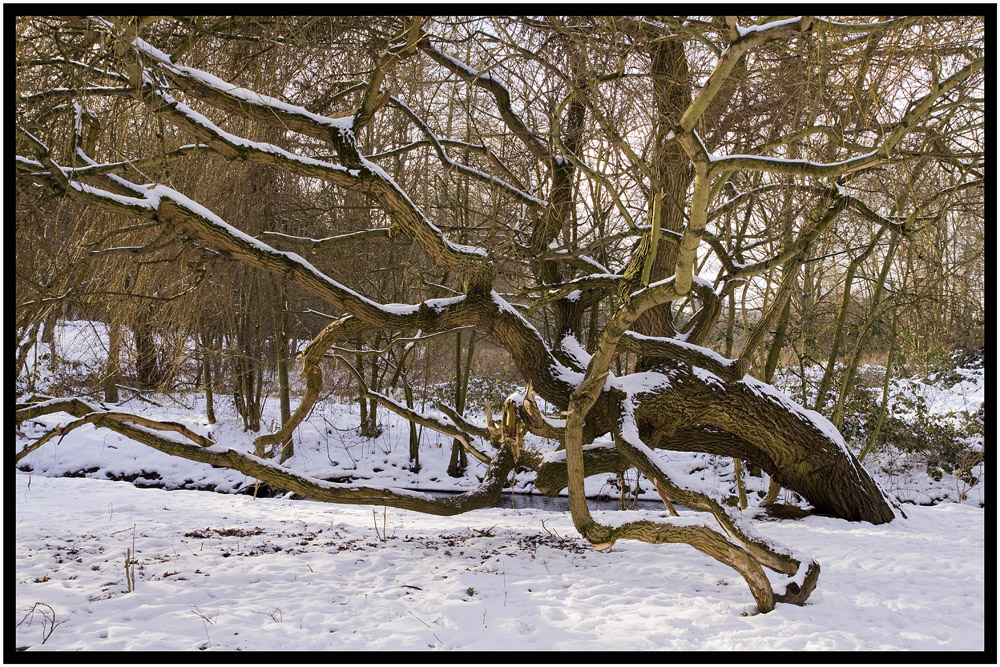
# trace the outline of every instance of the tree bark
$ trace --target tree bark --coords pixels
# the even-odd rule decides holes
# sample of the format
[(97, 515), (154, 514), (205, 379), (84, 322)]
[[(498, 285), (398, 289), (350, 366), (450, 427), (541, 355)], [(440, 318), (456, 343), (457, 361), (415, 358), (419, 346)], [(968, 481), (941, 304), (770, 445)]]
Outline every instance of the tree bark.
[(121, 306), (117, 303), (112, 309), (108, 324), (108, 335), (109, 339), (108, 352), (103, 381), (104, 400), (109, 403), (117, 403), (119, 399), (118, 386), (121, 381), (121, 343), (122, 335)]
[(144, 308), (140, 307), (137, 311), (133, 333), (136, 350), (136, 368), (137, 384), (140, 389), (153, 390), (158, 386), (162, 378), (162, 371), (159, 365), (158, 354), (158, 349), (153, 336), (153, 309), (150, 305)]
[[(721, 444), (727, 455), (757, 464), (781, 485), (800, 494), (820, 512), (851, 520), (862, 520), (877, 524), (890, 521), (895, 517), (888, 501), (829, 422), (817, 413), (800, 408), (789, 399), (763, 383), (748, 377), (735, 382), (721, 382), (679, 366), (671, 370), (671, 388), (647, 397), (636, 411), (641, 433), (650, 433), (643, 438), (666, 449), (676, 441), (671, 436), (680, 429), (695, 426), (718, 428), (732, 439), (725, 444), (717, 440), (711, 443), (714, 449)], [(684, 448), (690, 451), (705, 451), (706, 447), (693, 438)]]
[(202, 379), (204, 388), (206, 403), (206, 419), (209, 425), (216, 423), (216, 419), (214, 407), (214, 380), (212, 370), (212, 347), (211, 342), (212, 338), (210, 334), (203, 330), (200, 334), (202, 358)]
[[(464, 414), (472, 361), (475, 344), (475, 332), (470, 332), (470, 337), (465, 350), (466, 358), (463, 372), (462, 353), (463, 349), (462, 342), (462, 332), (456, 332), (455, 350), (455, 360), (456, 368), (455, 381), (456, 411), (459, 416)], [(465, 448), (457, 438), (453, 442), (451, 455), (447, 472), (451, 477), (460, 477), (464, 475), (468, 465), (468, 460)]]

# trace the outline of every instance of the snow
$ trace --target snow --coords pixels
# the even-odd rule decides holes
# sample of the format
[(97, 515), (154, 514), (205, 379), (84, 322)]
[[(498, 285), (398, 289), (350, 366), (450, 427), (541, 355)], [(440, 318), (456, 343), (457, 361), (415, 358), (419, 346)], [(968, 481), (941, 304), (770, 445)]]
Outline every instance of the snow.
[(196, 79), (207, 86), (231, 96), (255, 105), (268, 107), (307, 118), (316, 124), (332, 127), (345, 134), (352, 132), (353, 117), (332, 118), (311, 112), (303, 107), (290, 104), (279, 99), (237, 86), (202, 70), (173, 63), (170, 56), (152, 46), (140, 38), (136, 38), (132, 43), (137, 49), (146, 53), (159, 61), (160, 66), (173, 72)]
[(586, 368), (589, 364), (592, 357), (586, 350), (574, 335), (570, 333), (562, 337), (559, 342), (559, 347), (582, 368)]
[(584, 381), (585, 373), (574, 370), (554, 360), (550, 360), (552, 368), (552, 375), (558, 380), (568, 385), (577, 386)]
[[(620, 542), (607, 552), (594, 553), (577, 535), (567, 514), (530, 510), (489, 509), (447, 519), (391, 509), (383, 517), (382, 509), (135, 487), (127, 483), (68, 478), (53, 479), (19, 473), (10, 481), (15, 499), (15, 616), (14, 643), (32, 650), (486, 650), (984, 650), (986, 624), (984, 511), (954, 504), (909, 509), (909, 519), (877, 527), (815, 516), (794, 522), (759, 522), (758, 529), (775, 540), (796, 544), (823, 564), (818, 587), (805, 607), (780, 604), (771, 614), (759, 615), (745, 583), (732, 570), (687, 546)], [(27, 613), (37, 602), (51, 606), (57, 625), (45, 643), (41, 612)], [(135, 590), (128, 593), (125, 577), (125, 551), (135, 547)], [(659, 519), (659, 512), (629, 512), (627, 518)]]
[(719, 163), (729, 160), (740, 159), (758, 161), (763, 168), (769, 164), (779, 164), (825, 168), (829, 168), (845, 166), (860, 162), (874, 157), (882, 149), (876, 148), (868, 153), (843, 160), (823, 163), (805, 159), (796, 159), (746, 154), (740, 154), (720, 155), (712, 153), (708, 154), (709, 162)]
[(711, 281), (699, 275), (695, 275), (691, 277), (693, 283), (709, 289), (715, 289)]
[(38, 161), (27, 158), (20, 155), (15, 155), (15, 161), (22, 164), (32, 167), (37, 168), (44, 168), (42, 164)]
[[(817, 589), (803, 608), (780, 603), (772, 613), (759, 615), (748, 587), (734, 571), (686, 545), (619, 541), (608, 551), (596, 553), (578, 535), (567, 512), (517, 508), (535, 473), (517, 472), (515, 499), (505, 490), (502, 505), (446, 519), (389, 508), (382, 507), (333, 505), (304, 500), (235, 494), (238, 489), (254, 492), (254, 481), (234, 471), (173, 457), (87, 424), (40, 447), (20, 462), (31, 467), (8, 475), (9, 499), (13, 498), (15, 645), (36, 650), (622, 650), (985, 650), (986, 520), (981, 483), (965, 502), (905, 507), (906, 517), (881, 526), (816, 516), (796, 521), (771, 521), (756, 508), (735, 515), (765, 538), (817, 561), (822, 568)], [(465, 478), (445, 475), (451, 439), (423, 428), (420, 472), (407, 470), (408, 423), (380, 408), (381, 436), (361, 439), (353, 405), (322, 400), (295, 435), (295, 452), (286, 467), (342, 488), (351, 477), (356, 485), (418, 491), (469, 491), (486, 469), (473, 458)], [(252, 453), (254, 433), (243, 433), (229, 397), (216, 396), (217, 425), (205, 423), (203, 397), (193, 393), (144, 401), (125, 390), (126, 401), (108, 408), (180, 423), (228, 448)], [(101, 369), (108, 336), (102, 323), (61, 321), (55, 335), (60, 362), (82, 376)], [(734, 491), (731, 462), (704, 455), (673, 452), (657, 456), (670, 476), (718, 495)], [(976, 410), (984, 391), (983, 375), (964, 371), (951, 392), (934, 388), (936, 405)], [(679, 507), (681, 519), (668, 519), (660, 505), (625, 512), (593, 511), (603, 524), (642, 520), (700, 525), (710, 518)], [(932, 500), (955, 481), (915, 476), (890, 487), (874, 458), (870, 470), (885, 488)], [(17, 452), (45, 430), (73, 419), (64, 413), (27, 421), (13, 443)], [(669, 380), (668, 375), (652, 373), (612, 380), (633, 396)], [(42, 393), (54, 382), (42, 343), (33, 364)], [(555, 461), (566, 456), (552, 442), (528, 435), (525, 443)], [(586, 479), (588, 497), (609, 493), (609, 475)], [(135, 546), (135, 591), (127, 591), (125, 554)], [(265, 430), (277, 422), (278, 402), (269, 399), (262, 410)], [(762, 495), (767, 480), (747, 476), (748, 493)], [(657, 499), (655, 490), (645, 481), (640, 498)], [(614, 447), (605, 437), (586, 448)], [(778, 589), (791, 579), (770, 574)], [(467, 413), (467, 418), (483, 424), (483, 415)], [(42, 615), (55, 613), (55, 629)], [(128, 331), (123, 346), (131, 355)]]
[(935, 415), (950, 416), (959, 413), (974, 414), (985, 400), (985, 384), (983, 383), (982, 372), (959, 368), (955, 370), (964, 378), (945, 390), (932, 383), (924, 382), (918, 379), (893, 380), (890, 404), (891, 408), (898, 413), (904, 409), (897, 397), (901, 395), (920, 396), (926, 401), (928, 412)]
[(637, 340), (649, 340), (679, 347), (693, 351), (705, 356), (711, 359), (724, 367), (734, 366), (737, 360), (725, 357), (711, 349), (693, 344), (676, 338), (667, 338), (647, 336), (633, 331), (627, 331), (625, 335)]
[(721, 390), (725, 390), (725, 383), (717, 375), (699, 367), (692, 367), (692, 370), (695, 376), (701, 381), (706, 384), (715, 386)]
[(585, 255), (581, 255), (576, 258), (580, 260), (584, 263), (589, 265), (598, 271), (601, 275), (617, 275), (611, 273), (608, 269), (597, 261), (590, 257)]
[(669, 386), (670, 378), (668, 374), (652, 371), (634, 373), (619, 377), (609, 372), (604, 389), (616, 389), (632, 396), (645, 393), (649, 393), (661, 388)]
[(465, 300), (466, 295), (459, 295), (452, 297), (446, 297), (429, 299), (424, 302), (425, 305), (435, 311), (440, 313), (450, 306), (458, 304)]
[[(597, 439), (593, 443), (583, 446), (583, 451), (586, 452), (592, 450), (602, 449), (611, 450), (615, 450), (615, 444), (609, 439)], [(551, 463), (562, 462), (566, 461), (566, 452), (564, 449), (549, 452), (543, 458), (544, 462)]]
[(753, 33), (766, 31), (786, 25), (796, 24), (801, 20), (802, 16), (797, 16), (790, 18), (774, 21), (764, 24), (746, 27), (736, 26), (737, 32), (741, 38)]
[(128, 197), (105, 190), (87, 185), (76, 181), (70, 181), (67, 185), (81, 192), (109, 199), (126, 206), (155, 210), (158, 200), (154, 202), (148, 198), (139, 199), (139, 198)]

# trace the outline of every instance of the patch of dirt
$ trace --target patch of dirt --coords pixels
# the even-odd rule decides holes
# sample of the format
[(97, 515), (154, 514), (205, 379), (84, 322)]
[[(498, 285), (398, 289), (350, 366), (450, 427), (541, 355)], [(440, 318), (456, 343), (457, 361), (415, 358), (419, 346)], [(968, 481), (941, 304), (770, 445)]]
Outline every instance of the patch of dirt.
[(207, 528), (203, 530), (188, 532), (183, 536), (199, 539), (204, 539), (215, 536), (224, 537), (248, 537), (263, 534), (264, 530), (258, 526), (251, 530), (240, 528)]

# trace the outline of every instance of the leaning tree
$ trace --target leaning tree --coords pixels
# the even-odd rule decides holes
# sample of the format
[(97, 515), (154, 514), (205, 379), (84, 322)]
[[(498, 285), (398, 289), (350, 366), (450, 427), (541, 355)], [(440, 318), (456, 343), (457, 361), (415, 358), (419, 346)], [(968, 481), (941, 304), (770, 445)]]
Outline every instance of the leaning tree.
[[(536, 470), (536, 488), (551, 496), (567, 488), (574, 526), (599, 551), (622, 539), (686, 543), (741, 572), (764, 613), (780, 602), (802, 604), (817, 584), (818, 563), (759, 535), (721, 493), (670, 467), (670, 452), (700, 452), (747, 461), (827, 515), (880, 524), (898, 513), (829, 422), (754, 377), (756, 365), (807, 264), (847, 219), (862, 246), (890, 238), (904, 244), (913, 231), (946, 218), (953, 198), (984, 178), (977, 161), (984, 61), (981, 17), (725, 17), (274, 17), (20, 17), (17, 22), (16, 177), (20, 238), (39, 234), (47, 210), (100, 211), (129, 233), (128, 253), (142, 254), (164, 243), (181, 243), (192, 276), (228, 261), (279, 279), (301, 298), (319, 299), (338, 314), (299, 354), (303, 399), (277, 432), (258, 436), (255, 456), (174, 424), (132, 415), (77, 397), (25, 400), (17, 405), (16, 422), (59, 411), (76, 417), (27, 446), (17, 458), (85, 423), (109, 429), (171, 455), (235, 469), (275, 487), (331, 503), (379, 504), (445, 516), (493, 505), (515, 465)], [(469, 327), (506, 351), (526, 385), (483, 423), (474, 423), (447, 404), (423, 413), (358, 380), (366, 396), (411, 421), (451, 437), (488, 468), (478, 489), (445, 500), (403, 490), (333, 483), (298, 474), (270, 457), (306, 418), (324, 387), (321, 361), (339, 346), (378, 330), (410, 341)], [(413, 303), (385, 303), (322, 259), (339, 238), (324, 238), (325, 218), (298, 215), (294, 231), (273, 204), (294, 190), (296, 199), (368, 203), (372, 235), (405, 240), (439, 291)], [(635, 468), (683, 506), (706, 514), (603, 525), (587, 509), (585, 477)], [(730, 359), (709, 348), (725, 306), (764, 276), (775, 277), (775, 287)], [(24, 320), (85, 281), (73, 267), (90, 260), (73, 253), (17, 297)], [(251, 186), (226, 190), (247, 200), (236, 220), (219, 214), (229, 204), (204, 183), (231, 173), (252, 174)], [(549, 452), (525, 443), (527, 432), (559, 443)], [(117, 251), (122, 244), (113, 231), (89, 240)], [(942, 185), (933, 193), (920, 186), (925, 178)]]

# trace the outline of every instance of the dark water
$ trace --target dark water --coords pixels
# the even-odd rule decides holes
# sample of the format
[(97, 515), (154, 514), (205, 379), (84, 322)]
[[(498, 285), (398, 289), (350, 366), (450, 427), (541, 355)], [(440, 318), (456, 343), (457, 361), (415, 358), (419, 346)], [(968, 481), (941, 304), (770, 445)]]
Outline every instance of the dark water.
[[(565, 495), (553, 498), (537, 494), (512, 494), (506, 491), (493, 507), (508, 509), (525, 509), (542, 510), (561, 513), (569, 511), (568, 499)], [(591, 510), (620, 510), (620, 502), (618, 498), (609, 498), (599, 499), (589, 498), (588, 503)], [(664, 504), (660, 501), (637, 500), (633, 508), (630, 498), (625, 509), (635, 509), (657, 511), (666, 511)], [(447, 492), (433, 491), (423, 491), (429, 495), (439, 498), (446, 498), (457, 494)], [(675, 508), (684, 509), (679, 506), (675, 504)]]
[[(569, 511), (568, 498), (564, 496), (552, 498), (538, 494), (520, 493), (512, 494), (508, 491), (503, 493), (494, 507), (508, 509), (530, 509), (564, 513)], [(268, 485), (262, 484), (255, 488), (252, 484), (237, 493), (247, 495), (253, 494), (257, 497), (284, 497), (287, 492), (282, 490), (273, 490)], [(591, 510), (620, 510), (620, 500), (612, 496), (603, 498), (587, 498)], [(629, 497), (625, 509), (660, 511), (666, 512), (664, 504), (658, 500), (638, 500), (633, 503)], [(460, 492), (414, 489), (435, 498), (448, 498), (456, 495)], [(687, 509), (675, 503), (675, 508), (679, 510)], [(292, 499), (302, 499), (296, 494)], [(346, 482), (350, 480), (330, 480)]]

